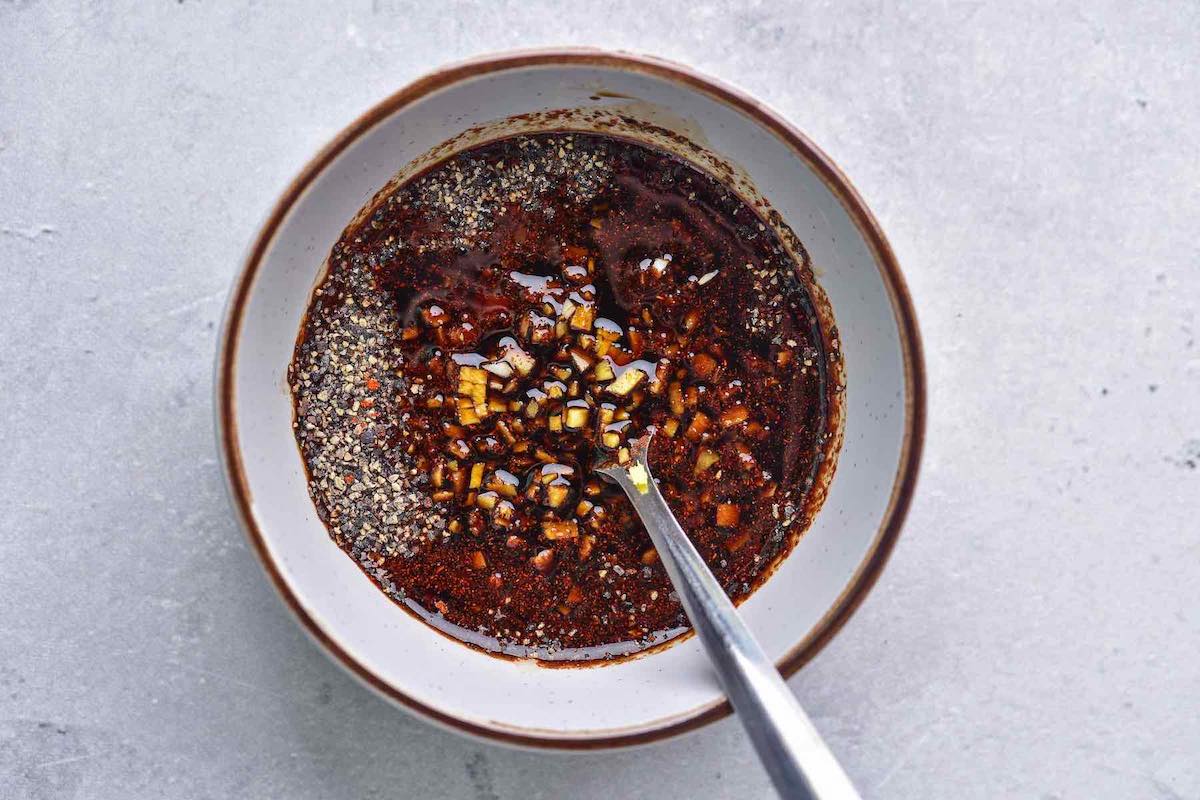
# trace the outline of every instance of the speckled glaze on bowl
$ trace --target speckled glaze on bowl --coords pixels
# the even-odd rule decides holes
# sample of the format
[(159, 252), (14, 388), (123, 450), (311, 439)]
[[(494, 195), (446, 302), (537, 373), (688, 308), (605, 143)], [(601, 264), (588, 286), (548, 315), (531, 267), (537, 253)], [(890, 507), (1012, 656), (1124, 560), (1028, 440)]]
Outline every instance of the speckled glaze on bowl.
[(436, 71), (381, 102), (336, 137), (286, 189), (257, 236), (231, 293), (217, 356), (217, 436), (233, 505), (272, 582), (301, 623), (334, 660), (392, 701), (452, 730), (510, 744), (559, 749), (595, 749), (655, 741), (699, 727), (730, 712), (696, 640), (598, 668), (551, 668), (490, 657), (440, 635), (398, 607), (331, 541), (306, 492), (305, 475), (294, 438), (286, 371), (304, 310), (330, 248), (350, 220), (389, 182), (474, 143), (518, 131), (568, 128), (617, 131), (675, 150), (725, 178), (802, 241), (836, 316), (846, 378), (844, 444), (823, 510), (782, 566), (740, 608), (749, 625), (786, 676), (813, 657), (847, 620), (873, 584), (893, 547), (913, 493), (924, 430), (924, 378), (917, 324), (899, 268), (879, 227), (849, 182), (813, 144), (774, 113), (735, 89), (661, 60), (588, 50), (518, 52), (482, 58)]

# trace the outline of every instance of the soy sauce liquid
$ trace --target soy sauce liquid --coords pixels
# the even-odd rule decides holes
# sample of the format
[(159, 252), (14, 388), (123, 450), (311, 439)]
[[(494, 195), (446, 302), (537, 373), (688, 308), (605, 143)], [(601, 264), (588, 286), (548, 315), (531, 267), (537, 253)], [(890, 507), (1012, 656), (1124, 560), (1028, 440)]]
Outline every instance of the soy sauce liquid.
[[(612, 136), (558, 133), (508, 138), (461, 153), (398, 187), (361, 226), (342, 236), (328, 282), (337, 288), (309, 311), (315, 320), (347, 292), (370, 291), (395, 311), (401, 333), (377, 348), (402, 378), (387, 406), (396, 423), (380, 445), (442, 481), (424, 486), (451, 528), (402, 556), (375, 560), (387, 586), (405, 606), (442, 632), (490, 652), (559, 662), (625, 656), (686, 631), (687, 621), (643, 528), (620, 491), (600, 481), (589, 470), (604, 445), (598, 415), (624, 412), (623, 429), (657, 428), (650, 461), (663, 493), (703, 557), (732, 598), (743, 599), (787, 552), (811, 519), (810, 490), (829, 442), (829, 385), (823, 336), (798, 264), (751, 208), (725, 186), (674, 155)], [(514, 345), (537, 364), (529, 375), (487, 376), (495, 409), (476, 423), (464, 425), (455, 405), (463, 390), (462, 369), (493, 364)], [(646, 373), (638, 402), (612, 395), (564, 356), (565, 349), (601, 335), (616, 339), (608, 358), (617, 373), (634, 368)], [(477, 505), (488, 485), (455, 491), (445, 476), (480, 462), (490, 484), (517, 483), (502, 520)], [(585, 305), (595, 314), (592, 326), (540, 342), (529, 318), (556, 323), (564, 308)], [(573, 402), (589, 411), (588, 425), (579, 430), (553, 430), (543, 422)], [(340, 262), (370, 271), (370, 287), (338, 285)], [(549, 472), (568, 493), (566, 502), (549, 508), (539, 482)], [(547, 540), (541, 525), (549, 520), (576, 524), (571, 538)], [(538, 401), (539, 415), (527, 414), (530, 400)], [(569, 172), (554, 167), (567, 155)]]

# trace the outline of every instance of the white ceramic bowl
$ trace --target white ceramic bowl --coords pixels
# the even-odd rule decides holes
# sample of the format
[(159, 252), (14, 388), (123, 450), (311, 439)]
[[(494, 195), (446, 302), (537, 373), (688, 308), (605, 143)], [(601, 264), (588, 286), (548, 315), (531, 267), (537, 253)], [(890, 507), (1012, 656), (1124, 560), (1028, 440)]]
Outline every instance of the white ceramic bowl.
[(286, 371), (306, 304), (330, 248), (356, 212), (393, 178), (478, 141), (515, 131), (565, 127), (620, 130), (622, 124), (657, 126), (660, 142), (698, 144), (689, 155), (707, 168), (721, 168), (749, 198), (769, 203), (801, 239), (832, 305), (840, 334), (847, 384), (843, 449), (822, 513), (775, 574), (740, 607), (750, 627), (787, 676), (812, 657), (849, 617), (876, 578), (894, 544), (913, 490), (923, 435), (924, 385), (918, 330), (901, 275), (881, 230), (847, 180), (811, 142), (772, 112), (736, 90), (663, 61), (585, 50), (509, 53), (446, 68), (412, 84), (368, 111), (314, 158), (283, 194), (256, 239), (231, 294), (217, 360), (218, 437), (234, 506), (273, 583), (304, 626), (334, 659), (390, 699), (452, 729), (509, 743), (569, 749), (625, 745), (665, 738), (719, 718), (730, 711), (694, 638), (649, 655), (600, 667), (554, 669), (490, 657), (440, 635), (390, 601), (329, 538), (306, 492), (304, 470), (293, 435)]

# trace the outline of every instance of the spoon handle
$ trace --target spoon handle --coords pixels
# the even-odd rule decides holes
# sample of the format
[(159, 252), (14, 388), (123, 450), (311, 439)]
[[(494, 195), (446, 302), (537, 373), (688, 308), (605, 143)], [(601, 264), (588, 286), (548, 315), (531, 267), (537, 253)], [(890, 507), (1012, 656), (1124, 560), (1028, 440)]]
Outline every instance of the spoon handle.
[(858, 800), (859, 794), (782, 678), (737, 613), (733, 605), (673, 515), (652, 478), (643, 486), (636, 486), (625, 470), (614, 470), (609, 473), (626, 492), (645, 525), (698, 636), (710, 656), (725, 691), (780, 796), (816, 800)]

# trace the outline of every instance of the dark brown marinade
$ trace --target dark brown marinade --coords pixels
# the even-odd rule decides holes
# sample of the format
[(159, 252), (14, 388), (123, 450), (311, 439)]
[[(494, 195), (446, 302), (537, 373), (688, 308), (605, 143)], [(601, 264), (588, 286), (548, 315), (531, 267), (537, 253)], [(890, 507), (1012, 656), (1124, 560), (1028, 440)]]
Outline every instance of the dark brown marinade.
[(328, 274), (313, 297), (291, 369), (297, 434), (318, 512), (335, 539), (383, 589), (441, 631), (493, 652), (552, 660), (589, 660), (635, 652), (682, 633), (687, 622), (649, 540), (624, 496), (589, 472), (599, 455), (620, 456), (628, 437), (652, 425), (656, 430), (650, 462), (668, 502), (731, 598), (745, 598), (808, 525), (812, 510), (807, 497), (830, 439), (827, 356), (810, 296), (782, 244), (738, 195), (676, 156), (616, 137), (575, 133), (512, 137), (466, 151), (399, 185), (333, 247)]

